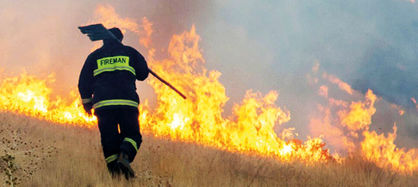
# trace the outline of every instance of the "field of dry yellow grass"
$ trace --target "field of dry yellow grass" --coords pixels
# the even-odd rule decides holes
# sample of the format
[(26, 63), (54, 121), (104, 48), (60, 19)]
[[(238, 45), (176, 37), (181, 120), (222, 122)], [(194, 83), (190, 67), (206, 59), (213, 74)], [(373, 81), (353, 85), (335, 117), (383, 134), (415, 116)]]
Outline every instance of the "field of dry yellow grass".
[(112, 179), (107, 172), (102, 154), (98, 130), (53, 124), (24, 116), (7, 113), (0, 113), (0, 130), (1, 144), (0, 177), (2, 186), (9, 186), (13, 185), (22, 186), (418, 186), (418, 174), (416, 173), (411, 176), (402, 175), (383, 170), (368, 162), (357, 159), (348, 159), (342, 164), (331, 163), (312, 166), (306, 166), (301, 163), (283, 163), (267, 158), (260, 158), (230, 153), (196, 145), (169, 141), (156, 138), (150, 135), (144, 135), (144, 141), (136, 158), (132, 165), (137, 175), (135, 179), (128, 182), (123, 179)]

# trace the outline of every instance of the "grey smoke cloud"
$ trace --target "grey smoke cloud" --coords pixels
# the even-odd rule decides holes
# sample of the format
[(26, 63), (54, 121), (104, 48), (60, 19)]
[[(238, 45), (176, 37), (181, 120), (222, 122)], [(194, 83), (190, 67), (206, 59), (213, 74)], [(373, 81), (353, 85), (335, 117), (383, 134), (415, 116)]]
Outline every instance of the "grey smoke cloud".
[[(192, 23), (196, 25), (197, 32), (202, 38), (201, 45), (208, 69), (215, 69), (222, 72), (221, 80), (231, 100), (228, 104), (229, 109), (234, 102), (239, 102), (247, 89), (259, 90), (264, 93), (270, 90), (279, 90), (280, 94), (278, 104), (289, 109), (293, 117), (289, 124), (304, 131), (318, 100), (317, 90), (309, 85), (306, 78), (316, 60), (320, 62), (322, 70), (335, 75), (352, 85), (356, 89), (364, 92), (369, 88), (386, 100), (411, 109), (404, 119), (398, 122), (406, 128), (399, 128), (399, 132), (414, 137), (418, 136), (417, 128), (416, 111), (410, 100), (411, 97), (418, 98), (418, 45), (418, 6), (407, 1), (399, 0), (359, 0), (341, 1), (329, 0), (315, 1), (307, 0), (261, 1), (251, 0), (207, 1), (203, 0), (165, 1), (78, 1), (65, 0), (61, 1), (44, 0), (38, 1), (11, 1), (1, 0), (0, 5), (0, 23), (5, 26), (0, 31), (0, 67), (10, 72), (19, 73), (22, 68), (26, 68), (29, 73), (47, 74), (53, 71), (57, 74), (58, 89), (66, 90), (75, 87), (80, 69), (93, 44), (75, 28), (90, 21), (98, 4), (110, 4), (120, 16), (134, 18), (139, 22), (145, 16), (154, 24), (153, 45), (158, 49), (165, 49), (172, 34), (180, 33), (191, 28)], [(136, 36), (127, 32), (125, 43), (143, 50), (138, 44)], [(389, 131), (393, 123), (387, 122)], [(146, 94), (150, 95), (150, 90), (145, 89)]]
[(264, 92), (273, 89), (279, 90), (279, 105), (288, 107), (292, 115), (292, 119), (288, 124), (302, 130), (300, 134), (305, 135), (306, 126), (309, 122), (310, 115), (316, 111), (318, 100), (316, 88), (312, 88), (306, 80), (306, 75), (310, 72), (315, 60), (320, 62), (321, 70), (335, 75), (363, 93), (370, 89), (383, 99), (401, 106), (407, 110), (407, 114), (402, 118), (385, 115), (385, 109), (379, 108), (373, 119), (376, 124), (389, 132), (395, 121), (400, 126), (398, 134), (414, 137), (418, 137), (418, 131), (414, 130), (418, 124), (416, 120), (417, 112), (410, 98), (418, 96), (418, 45), (418, 5), (407, 1), (393, 0), (369, 0), (337, 1), (333, 0), (313, 1), (306, 0), (264, 1), (257, 1), (253, 0), (243, 1), (234, 0), (228, 1), (218, 0), (215, 5), (213, 18), (206, 24), (196, 28), (201, 28), (203, 49), (209, 66), (220, 70), (223, 74), (221, 81), (227, 86), (227, 93), (236, 96), (231, 98), (232, 101), (238, 102), (245, 90), (250, 88)]
[[(301, 1), (217, 1), (216, 14), (210, 25), (205, 28), (203, 38), (210, 40), (204, 43), (208, 58), (214, 58), (213, 62), (223, 67), (225, 63), (234, 64), (224, 68), (225, 75), (241, 73), (253, 79), (240, 82), (246, 86), (251, 85), (262, 90), (267, 85), (283, 90), (283, 86), (297, 91), (300, 87), (294, 85), (296, 81), (301, 87), (304, 83), (301, 77), (309, 71), (314, 60), (319, 60), (322, 68), (338, 76), (358, 89), (364, 91), (369, 87), (389, 101), (408, 107), (414, 107), (409, 98), (418, 96), (418, 65), (417, 61), (418, 25), (418, 16), (417, 5), (405, 1), (389, 0), (381, 1), (375, 0), (363, 1), (359, 0), (349, 1)], [(231, 78), (235, 82), (236, 75)]]

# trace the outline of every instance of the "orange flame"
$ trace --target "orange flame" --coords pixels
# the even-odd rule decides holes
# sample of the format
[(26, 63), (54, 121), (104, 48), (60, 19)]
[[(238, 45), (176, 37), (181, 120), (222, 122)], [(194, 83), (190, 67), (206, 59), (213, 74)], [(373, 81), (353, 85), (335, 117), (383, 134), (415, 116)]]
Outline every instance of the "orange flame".
[(143, 35), (140, 39), (139, 43), (144, 46), (144, 47), (149, 48), (151, 41), (151, 36), (153, 32), (152, 28), (152, 24), (145, 16), (142, 21), (143, 23), (144, 31), (142, 35)]
[[(154, 88), (157, 96), (158, 106), (153, 110), (149, 107), (146, 100), (140, 107), (141, 114), (139, 118), (142, 132), (152, 134), (158, 137), (164, 137), (176, 140), (196, 143), (234, 152), (271, 157), (286, 161), (301, 160), (311, 163), (321, 161), (332, 159), (320, 138), (310, 138), (306, 141), (294, 140), (287, 141), (278, 137), (274, 129), (275, 125), (280, 125), (290, 120), (290, 113), (275, 105), (279, 94), (274, 90), (265, 95), (249, 90), (240, 104), (236, 104), (233, 108), (233, 115), (226, 117), (222, 116), (223, 108), (228, 99), (225, 93), (225, 87), (219, 82), (220, 72), (207, 70), (204, 66), (205, 61), (199, 47), (200, 36), (196, 32), (194, 25), (191, 30), (178, 35), (173, 36), (168, 46), (168, 58), (160, 60), (148, 59), (149, 64), (154, 70), (181, 90), (186, 93), (188, 99), (184, 100), (162, 83), (152, 78), (148, 79), (148, 83)], [(56, 102), (52, 102), (47, 82), (24, 74), (19, 77), (2, 80), (2, 89), (1, 108), (6, 111), (11, 111), (59, 123), (83, 125), (91, 127), (95, 122), (95, 118), (88, 118), (82, 111), (79, 100), (74, 94), (67, 99), (73, 101), (67, 103), (58, 98)], [(99, 6), (97, 12), (99, 18), (108, 27), (117, 23), (121, 28), (137, 33), (140, 38), (144, 38), (139, 28), (131, 19), (119, 17), (110, 6)], [(150, 23), (144, 18), (143, 22), (147, 31), (145, 37), (149, 38), (152, 31)], [(150, 45), (149, 40), (141, 40), (143, 45)], [(286, 137), (291, 137), (291, 130), (286, 130)], [(148, 46), (150, 50), (154, 50)]]
[[(154, 59), (155, 51), (151, 45), (152, 24), (145, 17), (142, 21), (143, 26), (136, 24), (135, 20), (127, 18), (120, 18), (111, 6), (99, 6), (96, 12), (96, 19), (108, 27), (116, 25), (125, 31), (131, 31), (138, 35), (140, 43), (149, 50), (147, 59), (151, 68), (187, 95), (188, 99), (184, 100), (173, 91), (154, 78), (149, 78), (147, 82), (154, 88), (157, 98), (158, 105), (155, 109), (151, 109), (146, 99), (140, 106), (140, 114), (139, 119), (142, 132), (156, 136), (178, 141), (189, 142), (233, 152), (275, 158), (282, 161), (290, 161), (301, 160), (308, 164), (333, 160), (340, 162), (342, 158), (337, 154), (331, 156), (321, 136), (314, 138), (308, 137), (306, 142), (294, 138), (293, 128), (284, 129), (277, 135), (273, 128), (287, 122), (291, 119), (289, 111), (275, 105), (280, 95), (275, 91), (271, 91), (265, 95), (251, 90), (247, 91), (241, 103), (234, 105), (232, 115), (223, 117), (223, 109), (228, 99), (225, 92), (225, 87), (219, 82), (220, 72), (207, 70), (204, 66), (205, 60), (199, 47), (200, 38), (193, 25), (189, 31), (173, 36), (168, 46), (168, 57), (164, 59)], [(377, 98), (370, 89), (366, 94), (364, 101), (350, 102), (328, 97), (328, 87), (324, 85), (319, 89), (319, 93), (328, 99), (329, 106), (318, 105), (319, 111), (325, 113), (325, 117), (311, 120), (311, 124), (323, 129), (318, 133), (323, 133), (326, 139), (329, 134), (349, 151), (361, 151), (362, 156), (379, 166), (401, 172), (410, 172), (418, 170), (417, 157), (418, 150), (414, 149), (407, 151), (397, 148), (393, 142), (396, 137), (396, 125), (393, 133), (389, 133), (387, 139), (384, 135), (368, 130), (376, 110), (374, 106)], [(95, 117), (89, 117), (83, 111), (77, 93), (73, 92), (65, 99), (50, 96), (52, 92), (49, 85), (55, 80), (52, 75), (44, 79), (39, 79), (24, 73), (17, 77), (6, 78), (1, 80), (0, 111), (9, 111), (42, 119), (57, 123), (78, 125), (88, 127), (94, 127), (96, 123)], [(349, 85), (332, 75), (324, 73), (323, 77), (351, 95), (353, 91)], [(312, 69), (316, 73), (319, 68), (319, 63)], [(332, 111), (337, 111), (337, 117), (333, 117)]]
[(389, 133), (387, 137), (382, 134), (378, 134), (374, 131), (364, 131), (363, 134), (365, 137), (364, 141), (361, 144), (362, 153), (366, 159), (373, 161), (380, 167), (387, 168), (391, 168), (398, 171), (411, 173), (418, 170), (418, 161), (417, 157), (418, 153), (418, 149), (411, 149), (407, 151), (404, 149), (399, 149), (394, 143), (396, 136), (397, 129), (396, 124), (393, 127), (393, 133)]
[(376, 97), (371, 90), (367, 90), (369, 91), (365, 94), (366, 100), (363, 104), (363, 102), (353, 102), (350, 106), (350, 110), (346, 111), (340, 111), (338, 114), (340, 118), (343, 125), (348, 128), (352, 131), (355, 131), (368, 128), (369, 124), (371, 124), (371, 118), (376, 111), (376, 109), (374, 106), (375, 100), (376, 102)]
[(225, 88), (218, 80), (221, 74), (217, 71), (208, 71), (203, 65), (205, 61), (199, 47), (200, 36), (196, 34), (195, 27), (192, 25), (191, 31), (173, 36), (168, 48), (169, 58), (150, 62), (151, 67), (176, 85), (185, 90), (189, 100), (184, 100), (171, 90), (154, 79), (150, 79), (149, 83), (154, 87), (159, 105), (155, 112), (149, 114), (147, 106), (143, 105), (141, 112), (145, 112), (147, 116), (141, 119), (141, 124), (145, 124), (143, 129), (157, 136), (168, 137), (172, 139), (198, 143), (230, 151), (274, 157), (281, 160), (290, 160), (300, 159), (308, 162), (329, 160), (330, 156), (327, 150), (323, 149), (324, 144), (320, 138), (310, 139), (306, 142), (296, 141), (286, 141), (278, 137), (272, 128), (290, 120), (290, 113), (274, 105), (278, 97), (278, 93), (273, 91), (264, 96), (249, 90), (241, 104), (236, 104), (233, 108), (233, 115), (226, 118), (222, 117), (223, 107), (228, 99), (225, 93)]
[[(386, 168), (403, 173), (407, 173), (411, 174), (418, 169), (418, 149), (413, 149), (407, 150), (397, 148), (394, 142), (396, 135), (396, 124), (393, 133), (389, 133), (387, 137), (374, 131), (370, 131), (369, 128), (372, 123), (372, 117), (377, 110), (374, 106), (377, 99), (376, 95), (370, 90), (366, 92), (364, 101), (352, 102), (348, 105), (346, 101), (328, 97), (328, 87), (321, 84), (318, 94), (328, 99), (329, 106), (325, 107), (319, 104), (318, 109), (322, 114), (323, 118), (313, 118), (310, 123), (311, 131), (315, 134), (323, 134), (325, 139), (329, 141), (331, 145), (337, 146), (337, 148), (343, 148), (350, 153), (360, 152), (363, 157), (368, 160), (375, 163), (378, 167)], [(349, 85), (337, 78), (324, 73), (323, 78), (335, 84), (339, 85), (339, 88), (347, 91), (351, 89)], [(334, 118), (331, 111), (335, 111), (338, 118)], [(404, 111), (399, 108), (399, 114), (402, 115)]]
[(17, 77), (5, 78), (0, 83), (1, 90), (0, 91), (0, 111), (7, 111), (24, 114), (30, 116), (58, 123), (67, 124), (79, 125), (87, 127), (94, 127), (97, 119), (94, 117), (90, 117), (85, 113), (81, 106), (76, 92), (71, 92), (67, 99), (63, 100), (62, 98), (58, 97), (51, 99), (50, 95), (52, 90), (47, 86), (55, 81), (53, 74), (42, 80), (24, 73)]

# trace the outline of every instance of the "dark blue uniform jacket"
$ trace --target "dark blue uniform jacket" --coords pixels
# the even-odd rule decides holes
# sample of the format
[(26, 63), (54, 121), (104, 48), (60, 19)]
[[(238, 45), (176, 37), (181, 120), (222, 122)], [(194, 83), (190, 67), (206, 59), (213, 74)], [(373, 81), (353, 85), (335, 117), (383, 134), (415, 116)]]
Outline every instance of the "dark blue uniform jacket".
[(84, 105), (85, 104), (93, 101), (93, 107), (96, 111), (99, 110), (109, 108), (137, 108), (139, 103), (139, 98), (136, 92), (135, 80), (144, 80), (148, 77), (149, 71), (146, 61), (142, 55), (138, 51), (131, 47), (123, 45), (124, 44), (113, 42), (115, 43), (108, 43), (91, 53), (87, 58), (80, 74), (78, 86), (81, 97)]

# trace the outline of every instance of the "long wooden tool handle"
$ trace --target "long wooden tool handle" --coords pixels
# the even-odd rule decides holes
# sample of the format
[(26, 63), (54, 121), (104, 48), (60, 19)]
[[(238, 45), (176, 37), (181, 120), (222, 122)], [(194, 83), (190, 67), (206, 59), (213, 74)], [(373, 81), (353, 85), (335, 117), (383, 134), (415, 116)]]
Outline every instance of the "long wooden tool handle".
[(163, 79), (150, 69), (149, 68), (149, 72), (155, 77), (162, 82), (168, 86), (181, 96), (184, 99), (186, 99), (186, 96), (182, 93), (169, 83)]

